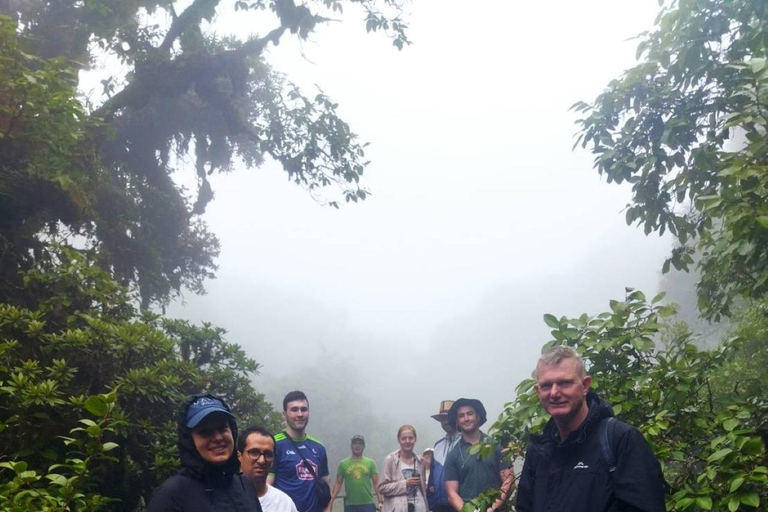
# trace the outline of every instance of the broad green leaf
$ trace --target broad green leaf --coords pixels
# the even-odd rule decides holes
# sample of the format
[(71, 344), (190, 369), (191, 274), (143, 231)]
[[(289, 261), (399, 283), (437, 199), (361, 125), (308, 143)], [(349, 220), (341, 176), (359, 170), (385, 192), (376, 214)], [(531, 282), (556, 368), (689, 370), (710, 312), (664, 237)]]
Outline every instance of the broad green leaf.
[(67, 483), (67, 479), (63, 475), (57, 474), (50, 474), (46, 475), (47, 480), (48, 478), (54, 485), (65, 486)]
[(744, 504), (755, 508), (759, 507), (760, 503), (760, 499), (758, 493), (754, 492), (750, 492), (752, 493), (747, 493), (740, 495), (739, 500)]
[(706, 497), (697, 497), (695, 498), (695, 502), (697, 506), (704, 510), (711, 510), (712, 508), (712, 499), (708, 497), (704, 496)]
[(722, 170), (717, 173), (717, 175), (721, 177), (725, 177), (730, 176), (740, 171), (741, 171), (742, 167), (734, 165)]
[(730, 486), (730, 491), (731, 493), (735, 492), (744, 482), (745, 478), (741, 476), (733, 479)]
[(652, 340), (644, 338), (633, 338), (631, 341), (632, 345), (639, 351), (644, 352), (651, 350), (653, 348), (654, 344)]
[(752, 58), (749, 62), (751, 69), (753, 73), (757, 74), (761, 71), (766, 67), (766, 62), (767, 62), (765, 58)]
[(108, 411), (108, 405), (102, 397), (98, 396), (90, 396), (84, 404), (85, 409), (89, 411), (92, 414), (100, 417), (105, 415)]
[(560, 324), (558, 320), (554, 315), (550, 314), (544, 314), (543, 318), (546, 325), (554, 329), (558, 329), (560, 328)]
[(725, 448), (717, 451), (712, 454), (707, 458), (707, 462), (714, 462), (720, 460), (729, 454), (733, 452), (733, 449), (729, 448)]
[(729, 432), (733, 430), (739, 424), (739, 420), (734, 418), (726, 419), (723, 423), (723, 428), (727, 431)]
[(27, 468), (27, 463), (24, 461), (19, 461), (17, 462), (4, 462), (0, 463), (0, 468), (5, 468), (10, 469), (17, 473), (25, 472)]
[(741, 448), (741, 452), (745, 455), (758, 455), (762, 453), (763, 445), (761, 439), (754, 437), (756, 438), (751, 438), (743, 444)]

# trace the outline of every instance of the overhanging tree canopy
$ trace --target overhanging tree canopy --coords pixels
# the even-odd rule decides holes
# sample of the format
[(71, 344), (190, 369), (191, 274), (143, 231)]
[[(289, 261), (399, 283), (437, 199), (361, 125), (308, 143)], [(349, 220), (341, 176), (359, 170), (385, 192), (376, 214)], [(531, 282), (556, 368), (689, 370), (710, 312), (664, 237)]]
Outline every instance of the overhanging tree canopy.
[(768, 3), (762, 0), (678, 0), (661, 10), (655, 30), (643, 35), (637, 52), (642, 61), (615, 81), (592, 104), (578, 102), (574, 109), (586, 115), (580, 122), (579, 144), (590, 147), (595, 156), (595, 167), (611, 182), (632, 184), (633, 198), (626, 212), (627, 222), (642, 225), (646, 233), (670, 231), (681, 243), (664, 266), (685, 269), (693, 262), (694, 252), (700, 255), (698, 264), (702, 278), (698, 288), (702, 313), (712, 320), (730, 314), (736, 297), (762, 298), (768, 291), (768, 104)]
[[(258, 167), (267, 156), (280, 163), (290, 179), (314, 193), (335, 185), (346, 201), (364, 200), (368, 193), (359, 183), (365, 167), (364, 146), (337, 113), (338, 105), (321, 92), (310, 98), (269, 67), (263, 58), (264, 49), (289, 33), (305, 40), (317, 26), (349, 6), (361, 8), (369, 31), (385, 30), (399, 49), (408, 42), (398, 0), (321, 0), (195, 1), (150, 0), (28, 1), (0, 0), (0, 11), (11, 18), (3, 18), (3, 79), (0, 89), (0, 194), (2, 206), (0, 225), (1, 299), (16, 299), (23, 290), (18, 275), (46, 256), (45, 240), (75, 235), (86, 239), (88, 246), (120, 282), (138, 287), (144, 307), (168, 300), (184, 286), (200, 293), (204, 279), (212, 276), (220, 246), (200, 217), (213, 195), (208, 175), (232, 169), (237, 162)], [(76, 72), (88, 68), (100, 54), (112, 55), (130, 70), (125, 77), (113, 77), (102, 82), (108, 99), (92, 110), (76, 102)], [(268, 33), (245, 40), (218, 35), (215, 18), (224, 8), (232, 7), (255, 19), (269, 17), (275, 26)], [(173, 181), (172, 173), (186, 157), (192, 160), (199, 185), (194, 194), (188, 194)], [(50, 144), (45, 133), (53, 127), (66, 136)], [(338, 206), (338, 198), (323, 196), (331, 206)], [(30, 91), (38, 88), (38, 99), (31, 103)]]

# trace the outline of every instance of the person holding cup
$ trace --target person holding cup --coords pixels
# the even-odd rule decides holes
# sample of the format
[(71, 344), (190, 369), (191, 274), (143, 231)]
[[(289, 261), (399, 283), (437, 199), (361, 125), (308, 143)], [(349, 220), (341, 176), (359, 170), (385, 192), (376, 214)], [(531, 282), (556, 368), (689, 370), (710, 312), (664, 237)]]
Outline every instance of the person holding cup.
[(380, 480), (379, 489), (384, 498), (382, 512), (427, 512), (424, 460), (414, 451), (417, 438), (416, 429), (412, 426), (407, 424), (400, 427), (397, 434), (397, 438), (400, 448), (387, 456), (384, 461)]

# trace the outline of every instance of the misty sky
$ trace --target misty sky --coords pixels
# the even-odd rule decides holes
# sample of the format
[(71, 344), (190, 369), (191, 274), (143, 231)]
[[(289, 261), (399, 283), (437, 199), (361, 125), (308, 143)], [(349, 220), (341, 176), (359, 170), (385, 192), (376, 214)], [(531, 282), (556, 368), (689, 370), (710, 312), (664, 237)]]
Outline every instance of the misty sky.
[[(636, 41), (627, 40), (651, 27), (659, 6), (655, 0), (539, 2), (415, 0), (409, 8), (412, 45), (399, 53), (382, 34), (367, 34), (358, 13), (347, 12), (344, 23), (330, 23), (303, 44), (287, 39), (269, 52), (268, 62), (311, 93), (316, 83), (340, 105), (340, 113), (369, 146), (365, 185), (374, 194), (368, 200), (336, 210), (319, 205), (274, 164), (213, 177), (216, 197), (204, 217), (223, 244), (217, 280), (207, 283), (207, 296), (189, 295), (169, 309), (169, 315), (210, 321), (229, 330), (228, 339), (244, 346), (264, 367), (256, 384), (277, 404), (292, 385), (292, 375), (302, 371), (305, 383), (316, 377), (319, 389), (305, 388), (309, 395), (323, 393), (321, 382), (338, 376), (395, 425), (408, 422), (427, 429), (424, 446), (439, 436), (438, 424), (429, 419), (442, 399), (465, 396), (483, 399), (493, 420), (505, 402), (513, 399), (515, 385), (530, 374), (542, 344), (550, 339), (541, 315), (598, 313), (628, 285), (654, 293), (670, 242), (626, 226), (622, 210), (629, 199), (629, 189), (606, 184), (591, 167), (591, 155), (585, 150), (572, 151), (575, 116), (567, 110), (576, 100), (592, 100), (612, 78), (634, 63)], [(246, 14), (216, 19), (218, 33), (228, 29), (244, 35), (253, 27)], [(314, 363), (321, 360), (341, 362), (349, 374)], [(333, 411), (314, 408), (313, 415), (333, 415)]]

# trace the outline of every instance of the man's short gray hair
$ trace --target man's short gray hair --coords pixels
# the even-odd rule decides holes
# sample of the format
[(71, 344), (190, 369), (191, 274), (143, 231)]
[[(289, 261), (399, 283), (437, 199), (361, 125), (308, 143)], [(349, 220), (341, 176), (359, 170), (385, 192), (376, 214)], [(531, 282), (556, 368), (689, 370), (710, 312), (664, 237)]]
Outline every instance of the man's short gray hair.
[(579, 354), (572, 348), (567, 346), (555, 346), (542, 354), (538, 360), (535, 374), (535, 378), (538, 378), (538, 370), (539, 366), (551, 366), (559, 364), (562, 361), (568, 359), (572, 359), (576, 361), (576, 368), (578, 376), (583, 379), (587, 376), (583, 360)]

